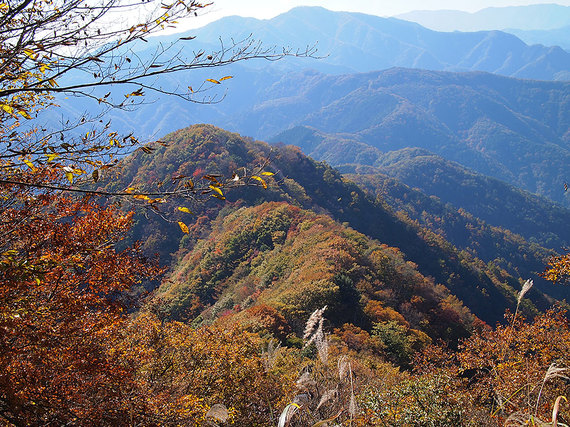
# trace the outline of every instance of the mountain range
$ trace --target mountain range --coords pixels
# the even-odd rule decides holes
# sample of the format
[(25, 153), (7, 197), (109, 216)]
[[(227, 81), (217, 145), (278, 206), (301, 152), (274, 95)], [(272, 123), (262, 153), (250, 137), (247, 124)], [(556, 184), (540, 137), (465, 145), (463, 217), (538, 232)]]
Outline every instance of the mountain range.
[[(267, 155), (271, 158), (270, 169), (276, 173), (266, 190), (256, 187), (245, 187), (228, 191), (226, 201), (213, 200), (206, 205), (188, 206), (200, 216), (193, 219), (186, 235), (179, 230), (176, 220), (192, 221), (172, 205), (161, 208), (164, 212), (175, 211), (172, 224), (157, 216), (140, 215), (136, 221), (132, 239), (145, 237), (144, 246), (149, 253), (160, 252), (171, 273), (156, 291), (167, 315), (199, 322), (224, 314), (225, 310), (239, 311), (255, 305), (257, 300), (278, 310), (294, 324), (299, 324), (312, 310), (323, 304), (335, 304), (340, 285), (360, 311), (367, 281), (376, 281), (365, 273), (370, 263), (365, 248), (379, 245), (399, 259), (385, 274), (411, 274), (409, 279), (393, 279), (378, 277), (380, 281), (392, 280), (383, 303), (409, 318), (408, 307), (413, 291), (406, 300), (390, 299), (397, 283), (423, 283), (443, 298), (452, 294), (481, 319), (493, 323), (501, 319), (505, 309), (513, 306), (520, 281), (531, 274), (537, 284), (530, 297), (537, 308), (543, 309), (553, 301), (552, 297), (564, 297), (564, 289), (544, 281), (538, 275), (551, 252), (505, 231), (488, 228), (480, 219), (468, 219), (475, 236), (479, 233), (479, 248), (456, 240), (457, 246), (411, 218), (397, 214), (385, 201), (349, 182), (328, 165), (315, 162), (291, 146), (272, 147), (208, 125), (199, 125), (170, 134), (149, 154), (140, 151), (123, 162), (117, 170), (117, 176), (99, 184), (108, 190), (130, 187), (148, 191), (158, 182), (163, 183), (180, 176), (197, 177), (204, 173), (227, 175), (237, 170), (238, 165), (251, 169)], [(333, 240), (322, 242), (323, 254), (330, 253), (331, 270), (314, 258), (302, 232), (316, 225), (331, 233), (349, 236), (352, 243)], [(293, 283), (301, 284), (310, 303), (297, 314), (288, 312), (283, 305)], [(280, 245), (305, 247), (306, 264), (291, 264), (299, 255)], [(295, 227), (291, 228), (291, 217), (299, 215), (311, 224), (304, 227), (294, 219)], [(422, 205), (436, 217), (441, 214), (422, 201)], [(265, 202), (280, 202), (272, 207), (258, 207)], [(307, 240), (316, 238), (314, 230), (306, 235)], [(363, 249), (351, 249), (356, 241)], [(367, 323), (365, 317), (351, 321)], [(301, 281), (299, 269), (306, 270)], [(510, 265), (502, 263), (506, 256)], [(452, 224), (449, 218), (441, 220)]]
[[(414, 23), (393, 18), (384, 18), (356, 13), (334, 12), (319, 7), (300, 7), (269, 20), (235, 17), (228, 17), (187, 33), (153, 38), (135, 48), (134, 54), (142, 61), (149, 60), (162, 51), (180, 50), (182, 55), (192, 58), (200, 52), (217, 52), (223, 46), (227, 48), (237, 43), (225, 56), (236, 53), (246, 45), (239, 42), (253, 36), (252, 46), (258, 47), (256, 40), (262, 40), (262, 50), (289, 46), (302, 52), (308, 47), (316, 46), (318, 59), (288, 57), (276, 62), (248, 61), (217, 69), (207, 67), (186, 73), (160, 76), (153, 84), (157, 89), (178, 91), (182, 88), (211, 86), (204, 100), (197, 95), (197, 101), (225, 99), (223, 103), (207, 106), (190, 106), (178, 98), (146, 93), (145, 103), (133, 113), (113, 111), (111, 115), (116, 128), (128, 132), (136, 130), (140, 137), (159, 136), (183, 126), (201, 122), (214, 123), (228, 128), (228, 122), (219, 121), (219, 115), (250, 107), (287, 73), (310, 69), (326, 74), (364, 73), (395, 67), (416, 68), (444, 71), (485, 71), (518, 78), (549, 80), (568, 80), (570, 73), (570, 53), (556, 46), (529, 46), (512, 34), (496, 31), (488, 31), (469, 33), (446, 33), (433, 31)], [(86, 111), (92, 113), (100, 106), (96, 103), (75, 99), (58, 99), (63, 115), (77, 116)], [(234, 76), (233, 80), (224, 82), (222, 87), (206, 83), (206, 79), (219, 79), (226, 76)], [(110, 99), (123, 100), (125, 92), (112, 89)], [(55, 112), (44, 118), (46, 123), (61, 119)], [(294, 96), (298, 89), (292, 81), (289, 95)], [(103, 96), (109, 89), (103, 88), (101, 93), (94, 92), (94, 96)], [(249, 133), (247, 129), (231, 128), (231, 130)], [(185, 37), (196, 37), (191, 40), (179, 40)]]
[(425, 27), (438, 31), (470, 31), (514, 29), (523, 30), (555, 30), (570, 25), (570, 7), (556, 4), (536, 4), (532, 5), (486, 8), (473, 13), (454, 10), (420, 10), (398, 15), (396, 17), (402, 19), (415, 22)]
[[(402, 209), (402, 199), (422, 199), (421, 205), (425, 211), (425, 205), (438, 203), (437, 213), (441, 217), (443, 211), (450, 210), (457, 214), (458, 209), (466, 211), (490, 225), (507, 229), (543, 246), (559, 251), (570, 245), (570, 229), (566, 226), (570, 221), (570, 210), (543, 198), (521, 190), (500, 180), (476, 173), (455, 162), (449, 161), (422, 148), (405, 148), (393, 151), (383, 152), (347, 134), (327, 134), (312, 128), (301, 126), (286, 131), (275, 137), (273, 141), (282, 141), (299, 147), (312, 158), (326, 162), (370, 189), (366, 176), (375, 176), (380, 181), (371, 189), (383, 197), (394, 198), (394, 194), (379, 189), (393, 188), (397, 195), (398, 204), (390, 203), (394, 209)], [(421, 211), (414, 214), (407, 209), (407, 213), (417, 220), (421, 220)], [(444, 233), (453, 243), (453, 236), (462, 234), (457, 232)]]
[(505, 31), (515, 35), (529, 45), (540, 44), (547, 46), (559, 46), (567, 51), (570, 51), (570, 25), (559, 28), (550, 30), (530, 30), (506, 29)]
[[(385, 18), (357, 13), (334, 12), (318, 7), (299, 7), (269, 20), (256, 20), (251, 18), (227, 17), (192, 32), (199, 47), (214, 49), (219, 46), (219, 40), (242, 40), (252, 34), (266, 45), (305, 47), (316, 43), (322, 59), (309, 64), (304, 61), (282, 61), (280, 68), (295, 69), (309, 67), (325, 73), (349, 73), (375, 71), (392, 67), (402, 67), (446, 71), (485, 71), (513, 77), (549, 80), (568, 80), (570, 70), (570, 54), (559, 47), (529, 46), (515, 36), (499, 31), (456, 32), (448, 33), (433, 31), (415, 23), (394, 18)], [(172, 37), (161, 41), (165, 43), (176, 40)]]
[[(540, 278), (548, 257), (568, 243), (568, 210), (552, 202), (570, 206), (564, 187), (570, 156), (570, 83), (564, 81), (570, 62), (568, 53), (557, 47), (528, 46), (512, 35), (496, 31), (473, 33), (438, 33), (401, 20), (332, 12), (319, 8), (299, 8), (268, 21), (229, 17), (192, 33), (200, 42), (188, 41), (189, 49), (215, 49), (218, 36), (241, 38), (252, 32), (266, 43), (305, 45), (321, 38), (320, 49), (332, 54), (320, 60), (289, 58), (267, 67), (242, 63), (214, 72), (207, 68), (190, 75), (167, 76), (156, 83), (162, 89), (229, 76), (222, 84), (229, 89), (222, 102), (196, 106), (166, 97), (137, 109), (134, 115), (112, 112), (114, 120), (146, 136), (204, 121), (256, 138), (273, 139), (273, 146), (208, 125), (198, 125), (169, 134), (150, 154), (140, 152), (122, 161), (116, 178), (99, 183), (108, 190), (147, 189), (181, 176), (199, 179), (205, 172), (230, 176), (241, 167), (251, 171), (267, 156), (275, 176), (267, 190), (245, 187), (228, 193), (226, 201), (188, 207), (201, 214), (190, 223), (173, 205), (162, 207), (178, 216), (172, 224), (142, 214), (137, 217), (131, 239), (142, 240), (147, 253), (160, 253), (163, 264), (170, 266), (168, 279), (157, 285), (158, 303), (166, 316), (205, 324), (225, 315), (268, 305), (297, 329), (310, 312), (326, 303), (337, 308), (339, 298), (348, 301), (345, 313), (336, 320), (369, 328), (374, 319), (367, 310), (368, 302), (396, 312), (414, 329), (434, 339), (456, 340), (473, 326), (473, 315), (491, 324), (502, 319), (506, 308), (514, 309), (519, 285), (530, 276), (537, 283), (523, 309), (530, 315), (567, 296), (567, 291)], [(137, 52), (143, 58), (181, 35), (149, 41), (148, 49)], [(427, 324), (440, 325), (445, 317), (455, 319), (450, 332), (428, 330)], [(301, 258), (296, 245), (304, 251), (319, 246), (319, 257)], [(307, 157), (306, 153), (340, 167), (340, 171)], [(188, 234), (181, 233), (177, 220), (189, 222)], [(432, 69), (391, 68), (375, 72), (392, 64)], [(457, 73), (437, 70), (483, 70)], [(384, 265), (381, 276), (371, 273)], [(307, 63), (318, 70), (303, 70)]]
[[(568, 103), (570, 99), (570, 85), (566, 83), (524, 81), (480, 73), (460, 74), (401, 69), (393, 69), (381, 72), (342, 76), (326, 76), (311, 72), (289, 74), (260, 97), (256, 105), (248, 110), (233, 116), (229, 129), (239, 129), (244, 133), (265, 136), (296, 125), (307, 125), (328, 133), (352, 134), (356, 140), (383, 151), (391, 151), (408, 147), (419, 147), (485, 175), (497, 178), (528, 191), (548, 197), (554, 201), (568, 205), (569, 201), (562, 185), (567, 179), (567, 166), (570, 160)], [(293, 85), (297, 92), (291, 94)]]

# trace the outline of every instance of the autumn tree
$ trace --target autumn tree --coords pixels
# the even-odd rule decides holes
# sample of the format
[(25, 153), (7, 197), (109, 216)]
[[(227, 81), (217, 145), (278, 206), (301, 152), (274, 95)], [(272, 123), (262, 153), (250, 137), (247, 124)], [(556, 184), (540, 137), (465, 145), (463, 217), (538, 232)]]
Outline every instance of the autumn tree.
[(545, 271), (544, 276), (549, 281), (562, 283), (567, 285), (570, 281), (570, 252), (565, 253), (565, 254), (552, 257), (549, 261), (547, 270)]
[[(566, 314), (563, 310), (555, 307), (529, 321), (520, 315), (506, 314), (506, 324), (497, 326), (494, 330), (489, 328), (483, 329), (464, 341), (458, 356), (460, 374), (469, 380), (469, 393), (479, 404), (487, 409), (492, 417), (503, 422), (509, 417), (515, 416), (519, 419), (526, 419), (525, 423), (538, 425), (540, 419), (547, 423), (550, 419), (558, 396), (568, 396), (569, 391), (567, 379), (567, 373), (570, 362), (568, 355), (570, 350), (570, 331)], [(562, 411), (567, 414), (566, 408)]]
[(130, 226), (131, 216), (120, 213), (110, 207), (101, 207), (88, 200), (74, 200), (54, 194), (35, 195), (30, 187), (13, 188), (12, 207), (4, 203), (0, 223), (1, 246), (0, 251), (0, 418), (16, 425), (115, 424), (128, 420), (139, 406), (128, 366), (124, 362), (120, 349), (116, 346), (118, 334), (124, 321), (127, 305), (126, 292), (146, 277), (157, 274), (156, 269), (142, 258), (135, 247), (120, 252), (113, 248)]
[(294, 380), (278, 374), (277, 370), (267, 365), (260, 351), (262, 344), (260, 337), (247, 332), (237, 325), (222, 328), (218, 326), (195, 328), (180, 322), (162, 321), (150, 310), (144, 310), (132, 319), (126, 330), (124, 345), (135, 368), (134, 378), (148, 408), (148, 419), (159, 425), (205, 425), (212, 408), (222, 406), (227, 410), (228, 421), (236, 425), (275, 426), (279, 409), (286, 405), (285, 400), (292, 391)]
[[(19, 171), (45, 166), (62, 171), (60, 182), (32, 183), (38, 188), (86, 192), (85, 188), (72, 186), (78, 179), (90, 177), (97, 182), (102, 171), (115, 163), (120, 155), (137, 148), (150, 153), (152, 146), (143, 146), (134, 134), (120, 135), (112, 130), (112, 124), (105, 118), (110, 108), (133, 109), (151, 93), (171, 95), (192, 102), (204, 103), (215, 101), (208, 93), (209, 87), (221, 84), (231, 76), (171, 87), (156, 82), (159, 77), (169, 74), (219, 67), (241, 61), (258, 58), (273, 60), (288, 56), (312, 56), (315, 50), (308, 48), (301, 51), (266, 47), (253, 38), (222, 43), (219, 50), (210, 52), (192, 48), (192, 36), (182, 37), (171, 43), (158, 43), (152, 52), (139, 53), (140, 45), (159, 32), (197, 14), (210, 4), (193, 1), (173, 0), (166, 2), (155, 0), (8, 0), (0, 4), (0, 182), (32, 184)], [(91, 99), (100, 107), (94, 115), (71, 118), (56, 126), (41, 126), (34, 118), (42, 109), (55, 108), (58, 98), (64, 96)], [(219, 187), (242, 185), (245, 177), (234, 175), (224, 181), (218, 177), (180, 186), (168, 192), (158, 190), (148, 197), (192, 197), (206, 193), (223, 197)], [(114, 194), (130, 198), (137, 195), (135, 190)], [(261, 181), (249, 180), (245, 183), (262, 185)]]
[[(204, 194), (223, 197), (222, 186), (249, 183), (243, 175), (224, 178), (205, 174), (195, 181), (179, 178), (174, 189), (150, 194), (127, 189), (109, 194), (81, 186), (82, 181), (98, 181), (102, 172), (116, 163), (118, 157), (135, 148), (150, 153), (153, 147), (142, 145), (135, 135), (118, 135), (105, 117), (110, 108), (134, 108), (150, 92), (166, 93), (193, 102), (208, 102), (206, 87), (223, 83), (221, 78), (183, 89), (166, 90), (154, 84), (155, 76), (223, 65), (252, 58), (276, 59), (296, 52), (268, 49), (251, 39), (223, 47), (217, 52), (194, 51), (187, 55), (185, 47), (193, 37), (182, 37), (173, 45), (159, 45), (149, 57), (136, 56), (134, 45), (187, 17), (193, 16), (208, 5), (194, 1), (96, 0), (4, 0), (0, 4), (0, 421), (17, 425), (120, 425), (146, 419), (152, 408), (135, 377), (134, 363), (120, 338), (126, 324), (129, 292), (144, 278), (157, 276), (159, 270), (144, 260), (135, 246), (121, 251), (116, 248), (131, 224), (132, 215), (96, 203), (89, 195), (123, 196), (152, 206), (169, 197), (189, 198)], [(93, 116), (84, 116), (45, 128), (36, 116), (43, 110), (56, 108), (58, 96), (76, 96), (96, 102), (102, 108)]]

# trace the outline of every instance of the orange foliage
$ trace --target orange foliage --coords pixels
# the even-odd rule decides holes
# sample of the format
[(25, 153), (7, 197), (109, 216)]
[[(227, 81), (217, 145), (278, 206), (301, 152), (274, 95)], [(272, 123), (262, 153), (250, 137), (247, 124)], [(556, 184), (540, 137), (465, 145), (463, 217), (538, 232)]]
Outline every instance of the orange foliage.
[(377, 353), (382, 352), (383, 348), (381, 341), (373, 337), (366, 331), (351, 324), (344, 324), (342, 328), (334, 329), (334, 335), (339, 338), (350, 349), (358, 352), (371, 351)]
[(365, 313), (375, 322), (382, 322), (395, 321), (404, 325), (409, 326), (408, 322), (405, 319), (401, 314), (390, 307), (384, 307), (381, 301), (374, 300), (370, 300), (367, 304), (365, 309)]
[(566, 253), (566, 254), (558, 256), (552, 257), (548, 264), (550, 265), (544, 274), (545, 279), (555, 282), (559, 282), (566, 283), (570, 282), (570, 253)]
[(244, 327), (253, 332), (269, 332), (276, 338), (283, 341), (290, 332), (291, 334), (291, 329), (286, 320), (276, 309), (265, 304), (260, 304), (246, 310), (243, 314), (243, 320), (240, 322)]
[[(207, 327), (196, 329), (179, 322), (160, 322), (157, 317), (149, 313), (141, 313), (130, 323), (126, 336), (125, 346), (130, 354), (137, 372), (136, 381), (147, 401), (155, 420), (160, 425), (204, 425), (206, 415), (209, 408), (216, 404), (223, 404), (228, 408), (236, 425), (275, 425), (269, 421), (276, 416), (276, 408), (282, 407), (293, 385), (266, 369), (260, 352), (261, 341), (256, 335), (245, 332), (236, 325), (225, 328)], [(200, 403), (192, 408), (187, 405), (188, 400)]]
[(470, 393), (481, 404), (487, 406), (491, 413), (500, 418), (515, 412), (537, 415), (544, 420), (549, 420), (553, 404), (559, 394), (569, 396), (570, 388), (566, 382), (555, 376), (545, 380), (547, 372), (553, 364), (562, 368), (570, 367), (570, 331), (568, 321), (563, 310), (552, 309), (543, 314), (539, 315), (531, 322), (526, 322), (520, 315), (515, 318), (511, 314), (507, 314), (508, 325), (500, 325), (494, 330), (486, 329), (474, 334), (471, 338), (465, 341), (458, 356), (460, 370), (464, 376), (469, 378), (471, 384)]
[(124, 293), (146, 276), (157, 273), (139, 255), (136, 248), (119, 252), (113, 247), (131, 223), (131, 216), (119, 214), (112, 208), (101, 208), (86, 200), (75, 201), (61, 196), (32, 193), (25, 189), (4, 186), (0, 189), (5, 201), (4, 209), (0, 214), (0, 233), (3, 237), (0, 258), (0, 415), (9, 422), (20, 425), (109, 424), (129, 419), (139, 406), (132, 392), (133, 384), (130, 371), (122, 362), (122, 356), (114, 347), (125, 316), (125, 302)]

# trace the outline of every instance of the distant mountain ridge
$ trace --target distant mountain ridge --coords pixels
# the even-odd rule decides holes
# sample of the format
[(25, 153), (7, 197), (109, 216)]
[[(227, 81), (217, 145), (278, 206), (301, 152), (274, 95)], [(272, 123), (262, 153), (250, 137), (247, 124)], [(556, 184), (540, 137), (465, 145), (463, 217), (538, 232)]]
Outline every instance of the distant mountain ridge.
[[(250, 284), (263, 291), (281, 277), (288, 282), (294, 278), (286, 264), (271, 260), (263, 269), (268, 273), (242, 280), (255, 265), (250, 265), (251, 256), (262, 262), (266, 255), (256, 258), (260, 252), (271, 251), (279, 256), (279, 248), (288, 234), (280, 214), (269, 213), (275, 218), (259, 229), (261, 222), (252, 221), (258, 231), (251, 235), (246, 226), (234, 228), (230, 240), (219, 241), (211, 231), (218, 220), (233, 212), (239, 221), (243, 219), (238, 208), (256, 206), (265, 201), (279, 201), (324, 215), (369, 237), (389, 247), (400, 248), (393, 253), (403, 252), (408, 267), (443, 285), (481, 318), (491, 323), (501, 320), (505, 308), (513, 306), (521, 278), (515, 267), (510, 273), (492, 262), (501, 252), (492, 253), (494, 247), (510, 253), (513, 242), (519, 254), (528, 257), (523, 263), (541, 266), (544, 254), (533, 250), (521, 238), (513, 239), (505, 235), (491, 244), (490, 260), (484, 262), (450, 244), (443, 238), (414, 222), (397, 216), (381, 200), (375, 200), (354, 184), (344, 180), (340, 174), (329, 166), (315, 162), (293, 147), (275, 147), (206, 125), (201, 125), (178, 131), (165, 138), (166, 146), (158, 146), (150, 155), (140, 151), (126, 159), (117, 168), (118, 178), (99, 183), (109, 189), (132, 187), (142, 189), (156, 181), (167, 182), (173, 174), (191, 176), (197, 171), (227, 174), (240, 165), (250, 168), (259, 156), (271, 156), (271, 169), (276, 172), (275, 180), (269, 181), (268, 189), (245, 188), (227, 192), (228, 202), (212, 201), (194, 222), (187, 216), (180, 218), (189, 224), (190, 234), (184, 235), (176, 224), (165, 223), (160, 217), (141, 216), (135, 220), (133, 239), (146, 235), (145, 247), (152, 252), (170, 255), (176, 269), (163, 285), (163, 290), (190, 286), (191, 293), (167, 292), (176, 302), (173, 308), (177, 316), (196, 315), (213, 303), (225, 310), (232, 301), (240, 305), (239, 299), (226, 299), (223, 294), (230, 283)], [(327, 295), (334, 299), (339, 286), (348, 286), (349, 295), (354, 295), (354, 286), (361, 281), (363, 270), (345, 256), (344, 243), (333, 239), (329, 250), (322, 249), (334, 259), (337, 250), (344, 261), (334, 265), (334, 278), (323, 269), (324, 277), (309, 268), (302, 286), (325, 286)], [(185, 255), (199, 244), (200, 239), (214, 251), (210, 262), (196, 252), (184, 261)], [(552, 300), (536, 291), (531, 298), (538, 309), (547, 307)], [(537, 277), (537, 289), (549, 294), (553, 287)], [(190, 269), (197, 269), (198, 275), (192, 274), (188, 282), (185, 278)], [(519, 265), (522, 257), (512, 257), (512, 263)], [(255, 211), (242, 212), (255, 220)], [(361, 245), (364, 240), (347, 230)], [(177, 210), (172, 206), (164, 205), (161, 210)], [(310, 312), (314, 308), (312, 304), (302, 310)], [(346, 283), (343, 275), (353, 278)], [(294, 246), (295, 240), (287, 240)]]
[(305, 47), (318, 41), (319, 52), (326, 57), (311, 65), (297, 61), (286, 62), (295, 68), (308, 66), (327, 73), (368, 72), (396, 66), (448, 71), (485, 71), (513, 77), (549, 80), (555, 79), (562, 80), (570, 78), (570, 53), (557, 47), (529, 46), (513, 35), (496, 31), (468, 33), (444, 33), (432, 31), (417, 24), (393, 18), (383, 18), (358, 13), (334, 12), (318, 7), (299, 7), (269, 20), (256, 20), (251, 18), (227, 17), (192, 32), (197, 37), (198, 43), (208, 43), (212, 46), (217, 45), (219, 38), (240, 40), (251, 34), (268, 45)]
[(499, 7), (486, 8), (476, 12), (472, 13), (455, 10), (419, 10), (397, 15), (397, 18), (415, 22), (423, 26), (438, 31), (475, 31), (514, 28), (522, 30), (551, 30), (570, 25), (570, 6), (564, 6), (556, 4), (534, 4), (534, 5)]
[[(408, 147), (420, 147), (479, 172), (502, 180), (531, 192), (543, 195), (559, 203), (570, 204), (562, 186), (567, 180), (568, 165), (570, 161), (570, 83), (523, 81), (481, 73), (462, 74), (402, 69), (392, 69), (381, 72), (342, 76), (325, 76), (310, 72), (286, 75), (278, 84), (273, 84), (254, 107), (241, 113), (226, 126), (244, 133), (264, 137), (297, 125), (307, 125), (328, 133), (344, 133), (355, 134), (360, 142), (368, 144), (383, 151), (391, 151)], [(296, 87), (298, 92), (291, 94), (290, 87)]]
[[(496, 31), (472, 33), (439, 33), (410, 22), (354, 13), (332, 12), (322, 8), (303, 7), (294, 9), (273, 19), (264, 21), (248, 18), (228, 17), (197, 30), (171, 36), (152, 38), (136, 53), (142, 58), (153, 55), (162, 42), (165, 47), (183, 36), (197, 36), (192, 40), (185, 40), (178, 46), (191, 55), (203, 49), (208, 52), (220, 49), (220, 36), (228, 44), (232, 38), (240, 40), (252, 34), (266, 46), (292, 46), (302, 49), (317, 42), (321, 59), (289, 58), (273, 63), (262, 61), (249, 61), (218, 69), (200, 69), (187, 73), (163, 76), (152, 84), (158, 87), (175, 91), (187, 86), (199, 87), (209, 78), (218, 79), (231, 74), (234, 78), (208, 92), (219, 100), (225, 96), (224, 101), (213, 105), (192, 105), (174, 97), (154, 96), (147, 90), (148, 102), (133, 112), (111, 111), (109, 116), (117, 130), (134, 131), (142, 138), (150, 136), (157, 137), (180, 127), (200, 123), (210, 123), (253, 136), (266, 138), (284, 129), (275, 129), (271, 134), (233, 126), (240, 121), (239, 114), (265, 101), (276, 85), (292, 99), (296, 96), (302, 103), (304, 94), (298, 92), (298, 86), (306, 86), (306, 82), (289, 80), (288, 87), (282, 85), (288, 74), (310, 69), (328, 75), (352, 74), (358, 72), (373, 72), (394, 67), (418, 68), (455, 71), (486, 71), (519, 78), (570, 80), (570, 54), (559, 47), (528, 46), (513, 35)], [(73, 116), (80, 116), (83, 111), (90, 111), (94, 105), (72, 100), (58, 99), (61, 108)], [(56, 110), (50, 110), (51, 116), (45, 118), (46, 123), (61, 121)], [(122, 100), (125, 94), (113, 91), (111, 96)], [(285, 102), (285, 93), (278, 96)]]
[[(344, 173), (348, 173), (352, 179), (384, 197), (390, 198), (395, 196), (371, 187), (366, 178), (357, 178), (358, 174), (367, 176), (382, 174), (394, 178), (394, 181), (419, 190), (424, 194), (423, 205), (434, 204), (433, 200), (428, 202), (424, 197), (435, 196), (442, 205), (451, 204), (451, 211), (464, 210), (492, 225), (507, 229), (543, 246), (560, 251), (564, 248), (570, 246), (570, 211), (545, 199), (521, 190), (496, 179), (481, 175), (467, 169), (456, 163), (448, 161), (424, 149), (416, 148), (408, 148), (384, 153), (369, 145), (359, 141), (355, 135), (347, 134), (326, 134), (318, 130), (305, 127), (297, 127), (281, 133), (273, 141), (281, 141), (298, 146), (308, 155), (317, 160), (324, 160)], [(396, 196), (403, 199), (421, 196), (411, 194), (415, 190), (399, 188), (397, 183), (385, 183), (387, 177), (380, 178), (383, 183), (381, 187), (391, 186), (399, 194), (408, 193), (406, 197)], [(443, 206), (437, 208), (440, 215), (445, 210)], [(399, 201), (393, 208), (401, 209)], [(452, 235), (447, 237), (454, 243)]]
[(552, 30), (529, 30), (509, 29), (505, 29), (505, 31), (515, 35), (529, 45), (540, 44), (547, 46), (559, 46), (567, 51), (570, 51), (570, 25)]

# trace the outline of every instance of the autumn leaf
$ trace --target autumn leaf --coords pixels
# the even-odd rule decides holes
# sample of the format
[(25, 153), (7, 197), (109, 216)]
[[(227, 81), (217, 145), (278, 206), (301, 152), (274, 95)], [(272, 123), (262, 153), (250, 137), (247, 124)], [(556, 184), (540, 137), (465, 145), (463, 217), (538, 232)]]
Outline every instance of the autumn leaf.
[(260, 182), (265, 190), (266, 189), (268, 188), (268, 187), (266, 183), (261, 177), (254, 175), (252, 175), (251, 178), (256, 180)]
[(31, 161), (24, 159), (23, 162), (33, 171), (37, 170), (36, 169), (36, 168)]
[(59, 157), (60, 155), (56, 153), (52, 153), (47, 155), (47, 161), (50, 162)]
[(0, 108), (1, 107), (3, 111), (7, 112), (9, 114), (13, 114), (13, 109), (10, 105), (6, 104), (0, 104)]
[(178, 210), (185, 213), (192, 214), (194, 213), (189, 209), (186, 207), (177, 207)]
[(213, 190), (215, 192), (220, 196), (224, 198), (223, 192), (222, 192), (220, 188), (212, 185), (210, 185), (209, 188)]
[(17, 112), (19, 113), (19, 114), (25, 118), (29, 120), (32, 118), (25, 110), (21, 110)]
[(184, 223), (180, 221), (178, 221), (178, 224), (183, 232), (187, 234), (189, 233), (189, 231), (188, 226)]
[(201, 178), (217, 183), (219, 182), (216, 178), (218, 177), (213, 175), (207, 174), (209, 175), (205, 175)]

